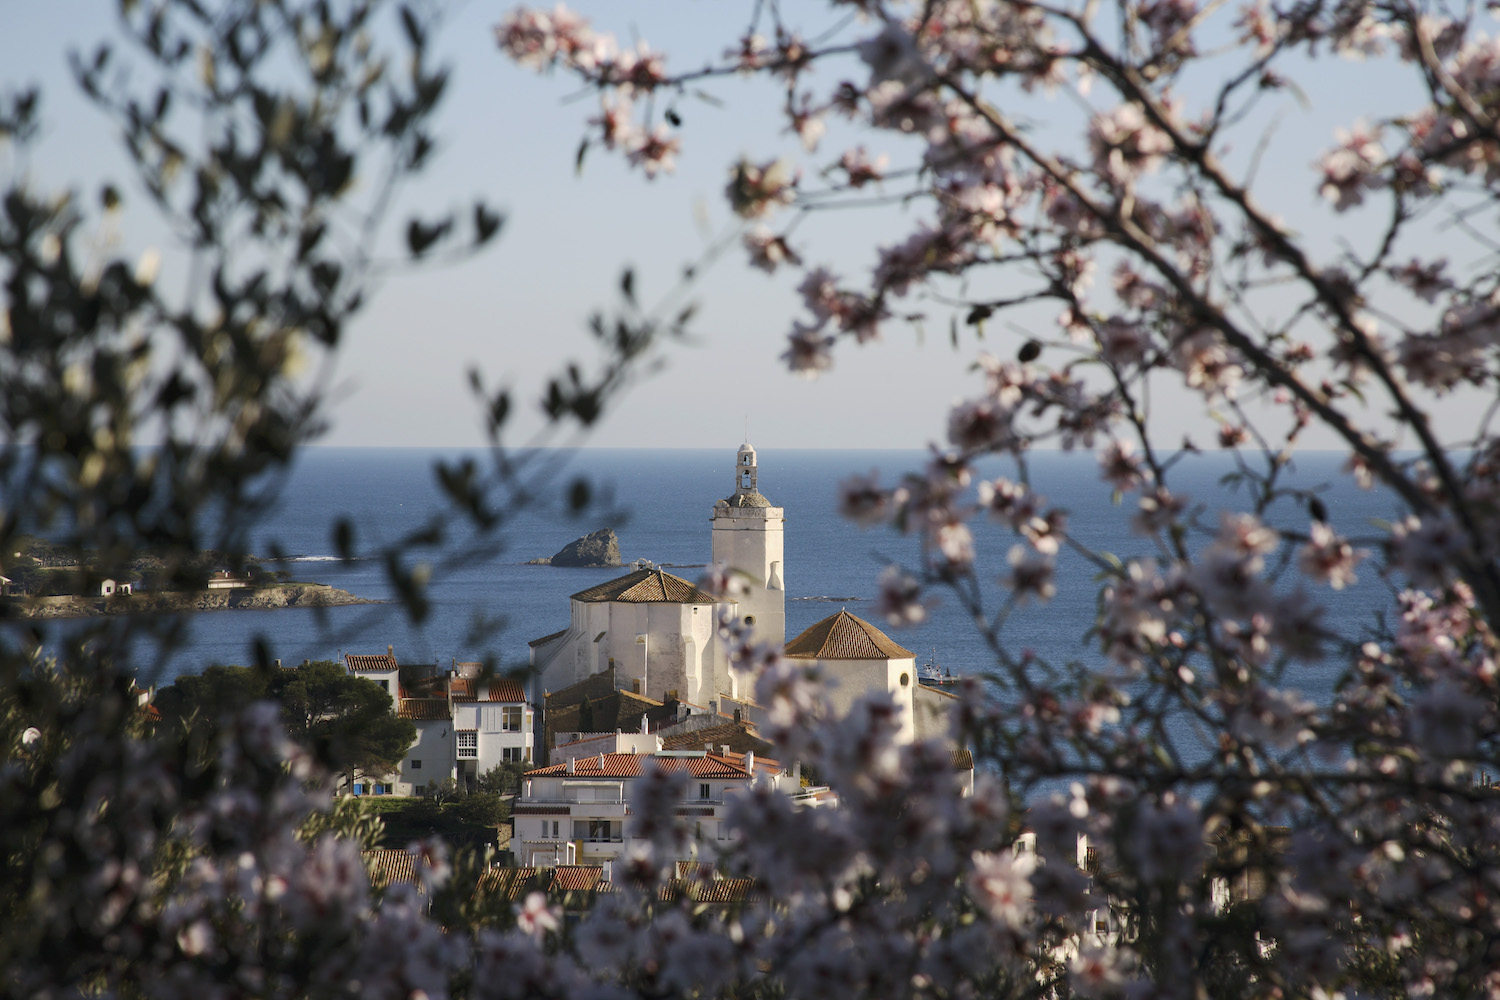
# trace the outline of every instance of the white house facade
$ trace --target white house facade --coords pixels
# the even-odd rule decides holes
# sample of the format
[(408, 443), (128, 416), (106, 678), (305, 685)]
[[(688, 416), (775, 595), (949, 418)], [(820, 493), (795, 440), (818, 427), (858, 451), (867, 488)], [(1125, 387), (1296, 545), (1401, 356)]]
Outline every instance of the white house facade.
[[(675, 808), (690, 833), (685, 860), (712, 860), (732, 836), (727, 822), (726, 801), (755, 782), (772, 782), (796, 795), (805, 805), (827, 802), (826, 789), (802, 790), (800, 774), (784, 775), (778, 762), (755, 758), (754, 754), (713, 753), (703, 750), (612, 752), (601, 750), (527, 773), (522, 794), (513, 807), (514, 831), (512, 844), (521, 865), (610, 864), (627, 853), (631, 845), (630, 820), (633, 784), (652, 761), (656, 767), (686, 773), (685, 795)], [(624, 734), (622, 745), (637, 746), (638, 734)], [(553, 755), (570, 753), (570, 747), (558, 747)], [(591, 739), (590, 752), (601, 742)]]
[(529, 763), (534, 760), (535, 709), (524, 684), (514, 679), (485, 677), (480, 663), (455, 664), (451, 671), (438, 671), (428, 664), (417, 683), (420, 689), (404, 687), (393, 647), (384, 655), (349, 655), (344, 658), (348, 671), (380, 685), (392, 696), (394, 712), (414, 724), (417, 736), (396, 773), (355, 783), (355, 794), (424, 795), (431, 785), (451, 779), (472, 788), (478, 777), (501, 763)]

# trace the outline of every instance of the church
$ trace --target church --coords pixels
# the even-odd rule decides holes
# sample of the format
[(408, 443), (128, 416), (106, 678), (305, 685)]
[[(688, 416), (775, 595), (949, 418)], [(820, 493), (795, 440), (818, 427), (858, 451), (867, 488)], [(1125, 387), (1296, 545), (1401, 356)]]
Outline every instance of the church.
[(884, 688), (905, 708), (904, 739), (920, 738), (941, 725), (944, 705), (929, 702), (952, 698), (944, 692), (918, 693), (914, 654), (895, 643), (874, 626), (844, 611), (818, 622), (787, 644), (784, 537), (785, 512), (761, 493), (756, 450), (747, 442), (736, 452), (734, 492), (711, 505), (712, 565), (728, 568), (739, 582), (734, 599), (714, 597), (689, 581), (657, 568), (645, 567), (572, 595), (569, 627), (531, 642), (531, 665), (542, 690), (556, 692), (608, 672), (616, 688), (660, 702), (677, 701), (727, 716), (733, 706), (756, 715), (751, 679), (732, 667), (716, 630), (721, 611), (738, 618), (752, 630), (755, 641), (783, 647), (788, 656), (815, 661), (829, 682), (833, 705), (842, 712), (864, 691)]

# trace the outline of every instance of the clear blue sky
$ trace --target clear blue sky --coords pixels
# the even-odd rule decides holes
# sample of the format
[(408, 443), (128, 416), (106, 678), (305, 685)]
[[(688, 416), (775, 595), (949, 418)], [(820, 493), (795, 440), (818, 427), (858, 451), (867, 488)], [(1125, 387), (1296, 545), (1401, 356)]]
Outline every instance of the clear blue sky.
[[(759, 158), (801, 149), (781, 132), (772, 89), (731, 79), (713, 87), (724, 107), (682, 101), (684, 149), (676, 173), (647, 182), (612, 155), (595, 149), (578, 177), (573, 158), (594, 99), (576, 96), (569, 79), (516, 69), (496, 50), (492, 29), (510, 4), (468, 3), (454, 8), (438, 48), (456, 70), (440, 127), (441, 157), (412, 190), (411, 205), (461, 208), (478, 195), (506, 211), (507, 224), (495, 247), (471, 262), (390, 279), (354, 327), (339, 360), (330, 444), (464, 446), (482, 443), (479, 413), (466, 388), (465, 371), (477, 364), (491, 381), (514, 385), (522, 402), (533, 399), (540, 379), (570, 357), (590, 357), (585, 322), (593, 309), (613, 306), (620, 268), (635, 265), (645, 302), (655, 301), (705, 245), (734, 226), (722, 194), (728, 166), (743, 153)], [(777, 358), (798, 307), (793, 281), (748, 270), (736, 248), (688, 294), (699, 306), (699, 342), (669, 350), (663, 371), (636, 387), (584, 444), (631, 447), (722, 447), (748, 435), (758, 447), (914, 448), (942, 438), (949, 402), (979, 385), (967, 372), (976, 348), (972, 341), (949, 346), (946, 316), (928, 323), (924, 344), (910, 327), (893, 323), (882, 344), (839, 351), (835, 369), (815, 382), (791, 377)], [(42, 83), (49, 127), (31, 172), (44, 186), (91, 185), (118, 169), (108, 121), (75, 97), (63, 62), (69, 46), (87, 46), (114, 30), (113, 4), (96, 0), (47, 3), (10, 0), (0, 18), (0, 84)], [(733, 39), (752, 4), (679, 0), (629, 6), (604, 2), (572, 4), (608, 27), (667, 51), (674, 69), (700, 65)], [(1262, 169), (1292, 177), (1287, 214), (1325, 213), (1308, 168), (1319, 147), (1331, 142), (1333, 124), (1352, 120), (1371, 91), (1340, 84), (1321, 64), (1311, 82), (1328, 82), (1332, 100), (1302, 111), (1291, 101), (1282, 134), (1320, 140), (1275, 157)], [(819, 250), (810, 257), (852, 275), (910, 219), (837, 213), (811, 218), (800, 233)], [(1214, 433), (1191, 406), (1167, 401), (1205, 445)], [(1012, 353), (1020, 335), (996, 326), (984, 344), (999, 353)], [(142, 229), (124, 234), (127, 247), (142, 249), (161, 234)], [(872, 152), (901, 153), (880, 136), (865, 136)], [(844, 144), (826, 141), (819, 155), (834, 160)]]

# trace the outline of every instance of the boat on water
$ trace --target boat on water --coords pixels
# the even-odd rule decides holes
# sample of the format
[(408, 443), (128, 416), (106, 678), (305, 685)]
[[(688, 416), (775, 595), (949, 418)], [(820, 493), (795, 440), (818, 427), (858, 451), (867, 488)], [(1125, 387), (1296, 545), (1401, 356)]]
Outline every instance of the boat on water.
[(921, 684), (934, 687), (944, 687), (956, 684), (960, 678), (949, 669), (938, 664), (934, 648), (928, 659), (918, 670), (918, 679)]

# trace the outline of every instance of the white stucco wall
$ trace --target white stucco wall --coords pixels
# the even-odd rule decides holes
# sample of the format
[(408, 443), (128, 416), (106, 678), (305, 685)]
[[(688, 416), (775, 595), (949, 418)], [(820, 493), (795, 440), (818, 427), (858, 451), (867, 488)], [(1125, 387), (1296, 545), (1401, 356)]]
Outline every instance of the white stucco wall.
[(785, 603), (784, 510), (780, 508), (733, 507), (726, 505), (714, 507), (711, 521), (712, 557), (714, 564), (722, 564), (745, 574), (749, 592), (738, 598), (737, 614), (742, 619), (755, 619), (751, 625), (756, 641), (782, 646), (785, 642)]
[[(418, 795), (417, 788), (433, 784), (454, 776), (453, 721), (449, 719), (414, 721), (418, 737), (403, 759), (398, 780), (397, 795)], [(420, 761), (420, 767), (413, 767), (414, 761)]]
[(893, 695), (902, 709), (902, 725), (899, 738), (904, 742), (914, 742), (916, 738), (916, 719), (913, 690), (917, 683), (913, 657), (887, 660), (818, 660), (824, 678), (829, 679), (828, 696), (833, 710), (841, 716), (847, 714), (857, 699), (868, 692), (883, 690)]

